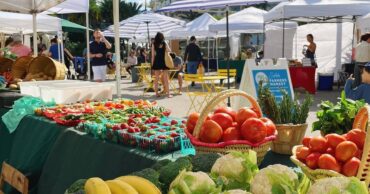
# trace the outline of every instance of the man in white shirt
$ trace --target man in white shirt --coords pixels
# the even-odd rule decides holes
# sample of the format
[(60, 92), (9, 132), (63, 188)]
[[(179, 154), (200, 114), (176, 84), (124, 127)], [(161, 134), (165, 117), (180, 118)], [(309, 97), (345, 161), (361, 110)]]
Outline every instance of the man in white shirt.
[(358, 86), (362, 83), (361, 79), (361, 75), (359, 66), (363, 65), (369, 62), (370, 62), (370, 33), (367, 33), (361, 36), (361, 42), (356, 46), (355, 55), (356, 65), (355, 63), (354, 76), (355, 80), (353, 83), (353, 88), (357, 87)]

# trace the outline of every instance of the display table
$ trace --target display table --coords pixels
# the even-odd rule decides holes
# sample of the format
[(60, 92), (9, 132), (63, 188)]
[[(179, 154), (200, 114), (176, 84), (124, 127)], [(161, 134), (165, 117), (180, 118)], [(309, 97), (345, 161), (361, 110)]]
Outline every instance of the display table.
[[(30, 193), (48, 194), (53, 193), (62, 193), (77, 179), (95, 176), (106, 178), (112, 178), (149, 167), (157, 161), (178, 156), (170, 154), (164, 155), (150, 154), (146, 152), (119, 145), (103, 142), (95, 139), (84, 133), (80, 133), (72, 128), (67, 128), (56, 124), (41, 117), (31, 116), (26, 116), (21, 122), (16, 130), (10, 135), (2, 121), (0, 123), (0, 162), (6, 161), (26, 175), (30, 180)], [(4, 108), (0, 110), (0, 117), (9, 110)]]
[(316, 93), (315, 82), (316, 67), (289, 67), (289, 70), (293, 88), (297, 88), (301, 87), (307, 90), (309, 93), (314, 94)]

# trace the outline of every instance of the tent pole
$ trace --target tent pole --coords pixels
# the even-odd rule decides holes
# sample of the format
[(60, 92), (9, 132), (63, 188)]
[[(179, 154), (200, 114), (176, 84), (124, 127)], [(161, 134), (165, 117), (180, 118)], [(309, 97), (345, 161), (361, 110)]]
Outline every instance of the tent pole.
[[(227, 4), (226, 9), (226, 31), (227, 41), (226, 50), (227, 56), (226, 54), (227, 58), (227, 77), (228, 85), (228, 89), (230, 89), (230, 48), (229, 41), (230, 43), (229, 38), (229, 7)], [(230, 107), (231, 105), (230, 100), (230, 96), (228, 99), (227, 106)]]
[(217, 71), (219, 68), (219, 63), (218, 48), (218, 38), (217, 35), (215, 39), (216, 53), (216, 61)]
[(86, 23), (86, 52), (87, 68), (87, 75), (89, 82), (91, 79), (91, 75), (90, 68), (91, 70), (90, 57), (90, 48), (89, 31), (89, 12), (87, 11), (85, 15)]
[(265, 55), (265, 46), (266, 32), (266, 24), (264, 21), (263, 26), (263, 52)]
[(282, 40), (283, 44), (282, 42), (283, 45), (282, 48), (282, 58), (284, 58), (285, 54), (285, 19), (283, 19), (283, 35)]
[(353, 16), (353, 32), (352, 36), (353, 35), (352, 39), (352, 43), (351, 48), (352, 46), (351, 52), (352, 50), (351, 55), (351, 62), (354, 63), (354, 52), (353, 52), (355, 41), (355, 36), (356, 22), (356, 18), (357, 17)]
[(114, 0), (113, 3), (113, 13), (114, 23), (115, 41), (115, 45), (116, 63), (116, 71), (117, 97), (120, 98), (121, 96), (121, 82), (120, 67), (121, 69), (120, 45), (119, 20), (119, 0)]
[(59, 46), (61, 46), (60, 50), (61, 60), (63, 64), (65, 64), (64, 51), (64, 46), (63, 37), (63, 33), (59, 32), (58, 33), (58, 37), (61, 37), (61, 45)]
[[(33, 20), (33, 51), (35, 58), (38, 54), (37, 43), (37, 28), (36, 24), (37, 26), (36, 19), (36, 13), (34, 13), (32, 14)], [(33, 2), (34, 4), (34, 1)]]
[(209, 70), (210, 64), (209, 66), (210, 60), (210, 53), (209, 48), (210, 46), (209, 37), (207, 37), (207, 51), (208, 55), (207, 53), (208, 57), (208, 71), (207, 71), (209, 74), (210, 68)]
[(149, 26), (149, 22), (145, 22), (147, 25), (147, 29), (148, 41), (147, 48), (148, 50), (150, 46), (149, 46), (151, 41), (150, 40), (150, 35)]

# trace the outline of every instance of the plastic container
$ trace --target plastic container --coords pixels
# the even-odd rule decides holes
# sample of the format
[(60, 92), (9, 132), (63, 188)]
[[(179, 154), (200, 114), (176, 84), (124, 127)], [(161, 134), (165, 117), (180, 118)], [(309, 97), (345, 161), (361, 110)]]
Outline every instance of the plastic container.
[(53, 81), (37, 81), (21, 82), (17, 83), (20, 85), (20, 90), (21, 94), (28, 95), (35, 97), (40, 97), (40, 90), (39, 86), (49, 86), (58, 83), (64, 83), (75, 84), (79, 84), (83, 81), (73, 80), (55, 80)]
[(131, 67), (131, 75), (132, 83), (137, 83), (139, 80), (139, 72), (137, 68), (133, 67), (132, 69)]
[(104, 83), (82, 82), (83, 83), (73, 84), (67, 83), (53, 84), (49, 86), (40, 86), (40, 95), (41, 99), (47, 102), (52, 101), (58, 104), (67, 104), (79, 102), (83, 101), (87, 99), (94, 100), (101, 100), (112, 99), (113, 95), (113, 90), (114, 86), (108, 83)]
[(334, 74), (320, 74), (319, 72), (318, 76), (319, 78), (318, 90), (322, 90), (326, 91), (334, 89), (333, 88), (334, 78)]

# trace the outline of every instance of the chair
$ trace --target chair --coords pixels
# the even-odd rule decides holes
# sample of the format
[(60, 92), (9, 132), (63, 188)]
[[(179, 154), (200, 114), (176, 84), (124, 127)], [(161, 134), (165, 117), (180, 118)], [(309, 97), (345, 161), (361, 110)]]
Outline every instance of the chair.
[(0, 194), (4, 194), (4, 191), (2, 191), (5, 183), (7, 183), (18, 191), (23, 194), (28, 194), (28, 185), (29, 183), (28, 178), (19, 171), (5, 162), (3, 162), (2, 167), (0, 178)]
[[(232, 79), (230, 79), (230, 84), (233, 83), (233, 87), (236, 88), (237, 76), (237, 70), (235, 69), (229, 69), (229, 74)], [(217, 75), (220, 76), (226, 76), (226, 77), (228, 76), (227, 69), (218, 69), (217, 71)], [(222, 91), (225, 87), (224, 88), (224, 83), (227, 83), (227, 80), (223, 80), (225, 81), (219, 84), (221, 85), (215, 89), (217, 89), (217, 91)]]
[[(190, 99), (191, 103), (191, 104), (189, 107), (187, 114), (189, 114), (191, 110), (193, 110), (200, 113), (204, 105), (208, 103), (208, 96), (210, 95), (210, 91), (206, 90), (204, 84), (204, 80), (202, 79), (203, 75), (199, 74), (184, 74), (184, 81), (186, 85), (187, 94)], [(201, 91), (190, 91), (189, 85), (191, 85), (191, 82), (195, 82), (200, 83), (202, 87)]]

